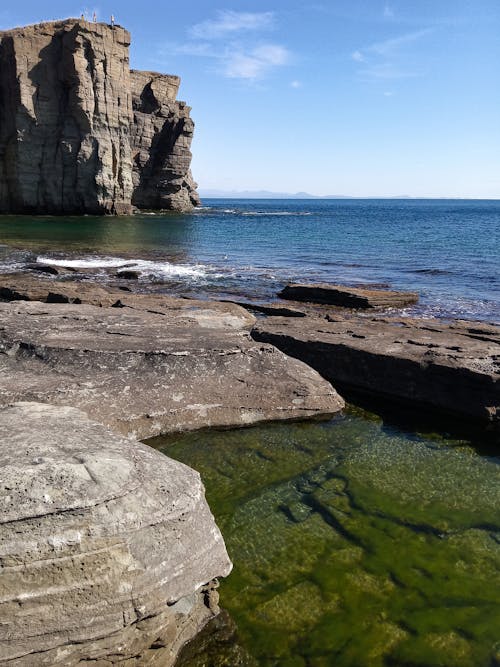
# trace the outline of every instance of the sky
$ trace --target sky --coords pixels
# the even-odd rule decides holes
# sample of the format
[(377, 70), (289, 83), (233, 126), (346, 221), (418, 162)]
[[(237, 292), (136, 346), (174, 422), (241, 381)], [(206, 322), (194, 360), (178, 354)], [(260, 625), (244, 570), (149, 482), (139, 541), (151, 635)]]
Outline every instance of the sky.
[(500, 0), (241, 0), (209, 2), (198, 0), (167, 1), (97, 0), (93, 5), (57, 0), (46, 5), (38, 0), (4, 1), (0, 14), (0, 29), (96, 11), (99, 20), (108, 21), (111, 14), (132, 33), (131, 67), (181, 75), (180, 97), (191, 106), (196, 127), (193, 145), (193, 173), (201, 189), (305, 192), (320, 195), (500, 198)]

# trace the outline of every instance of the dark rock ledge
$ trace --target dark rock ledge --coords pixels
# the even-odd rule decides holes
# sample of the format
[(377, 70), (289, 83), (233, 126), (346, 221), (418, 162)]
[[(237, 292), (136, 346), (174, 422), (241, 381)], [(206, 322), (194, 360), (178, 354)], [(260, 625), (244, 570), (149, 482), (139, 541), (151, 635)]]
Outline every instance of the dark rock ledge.
[(343, 313), (332, 308), (322, 313), (310, 310), (303, 318), (273, 317), (259, 320), (251, 333), (255, 340), (273, 344), (284, 352), (306, 363), (335, 385), (346, 397), (351, 392), (384, 401), (408, 406), (412, 409), (465, 419), (476, 424), (499, 429), (500, 423), (500, 327), (480, 322), (457, 321), (446, 323), (432, 319), (370, 317)]
[(282, 299), (321, 304), (326, 304), (348, 308), (362, 309), (385, 308), (398, 308), (417, 303), (419, 298), (417, 293), (396, 291), (381, 289), (358, 288), (324, 283), (317, 284), (289, 284), (278, 294)]

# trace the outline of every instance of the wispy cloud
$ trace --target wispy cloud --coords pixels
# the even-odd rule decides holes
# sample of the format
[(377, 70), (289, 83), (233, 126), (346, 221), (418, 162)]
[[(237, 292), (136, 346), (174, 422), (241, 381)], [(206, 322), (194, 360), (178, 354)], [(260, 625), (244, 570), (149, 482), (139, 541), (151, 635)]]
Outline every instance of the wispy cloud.
[(302, 86), (302, 82), (297, 80), (293, 80), (292, 82), (291, 80), (290, 87), (291, 87), (295, 89), (301, 88)]
[(253, 49), (249, 52), (237, 51), (228, 51), (224, 59), (224, 74), (229, 78), (237, 78), (249, 80), (253, 80), (262, 79), (273, 67), (284, 65), (289, 61), (290, 55), (287, 49), (279, 45), (273, 44), (264, 44)]
[(235, 33), (246, 31), (253, 31), (267, 29), (272, 26), (274, 18), (273, 12), (263, 12), (259, 13), (241, 12), (228, 10), (217, 12), (217, 17), (196, 24), (190, 28), (189, 32), (190, 38), (209, 40), (222, 38)]
[(435, 28), (427, 28), (407, 33), (381, 41), (355, 51), (351, 55), (351, 59), (363, 66), (357, 71), (364, 79), (379, 80), (401, 79), (421, 76), (420, 68), (415, 64), (409, 47), (434, 32)]
[(359, 70), (358, 74), (366, 79), (388, 81), (392, 80), (412, 78), (420, 76), (420, 71), (413, 69), (406, 68), (390, 63), (383, 63), (371, 65)]
[(415, 42), (435, 31), (433, 27), (424, 29), (404, 34), (394, 38), (388, 39), (378, 43), (376, 43), (367, 48), (366, 51), (382, 55), (388, 55), (393, 53), (400, 48)]
[(361, 51), (357, 50), (351, 54), (352, 59), (357, 62), (365, 62), (365, 57)]
[(255, 13), (230, 11), (218, 11), (216, 18), (203, 21), (187, 29), (189, 40), (181, 44), (167, 44), (161, 50), (160, 55), (164, 57), (168, 55), (188, 55), (208, 59), (215, 63), (215, 70), (224, 77), (252, 82), (263, 79), (274, 70), (291, 62), (292, 54), (284, 45), (262, 39), (262, 33), (273, 27), (275, 18), (272, 12)]
[(394, 12), (392, 8), (391, 8), (389, 4), (385, 4), (384, 8), (383, 13), (384, 18), (388, 18), (389, 19), (394, 17)]

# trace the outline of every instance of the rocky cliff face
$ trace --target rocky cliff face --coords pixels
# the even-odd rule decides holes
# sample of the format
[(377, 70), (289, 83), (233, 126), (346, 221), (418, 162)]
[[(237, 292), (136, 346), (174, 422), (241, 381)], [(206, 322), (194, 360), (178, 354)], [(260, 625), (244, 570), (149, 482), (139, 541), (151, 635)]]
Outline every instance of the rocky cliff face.
[(189, 169), (191, 157), (190, 148), (193, 130), (188, 106), (175, 100), (180, 80), (176, 77), (144, 72), (130, 72), (128, 50), (131, 35), (121, 27), (71, 19), (0, 32), (0, 212), (35, 213), (131, 213), (133, 206), (187, 210), (198, 201)]
[(190, 117), (190, 108), (184, 102), (175, 101), (180, 81), (179, 77), (132, 70), (131, 75), (132, 99), (134, 119), (131, 132), (133, 167), (132, 177), (134, 186), (132, 203), (139, 208), (171, 208), (177, 210), (186, 210), (200, 203), (190, 169), (191, 157), (190, 147), (194, 129), (194, 124)]

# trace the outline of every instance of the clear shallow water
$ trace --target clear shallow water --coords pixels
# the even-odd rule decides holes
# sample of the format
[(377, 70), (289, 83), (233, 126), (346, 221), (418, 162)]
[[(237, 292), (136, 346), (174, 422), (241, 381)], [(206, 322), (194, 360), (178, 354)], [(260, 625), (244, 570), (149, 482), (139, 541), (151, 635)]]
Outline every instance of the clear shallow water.
[(236, 622), (238, 639), (206, 645), (199, 655), (191, 653), (184, 666), (299, 667), (489, 667), (500, 663), (500, 460), (479, 455), (467, 442), (420, 436), (392, 429), (377, 419), (352, 415), (328, 423), (274, 424), (243, 430), (189, 434), (149, 442), (165, 453), (199, 470), (206, 487), (208, 499), (234, 563), (233, 573), (220, 584), (221, 604)]
[[(289, 281), (330, 281), (348, 284), (386, 284), (396, 288), (417, 290), (421, 295), (421, 305), (406, 312), (442, 317), (456, 317), (500, 321), (500, 201), (406, 200), (205, 200), (205, 206), (188, 215), (145, 213), (126, 218), (36, 218), (0, 216), (0, 243), (7, 245), (0, 249), (0, 270), (6, 271), (33, 260), (83, 262), (82, 270), (131, 264), (141, 271), (143, 283), (165, 283), (165, 289), (186, 293), (222, 294), (270, 299)], [(31, 252), (12, 252), (12, 246), (27, 249)]]

